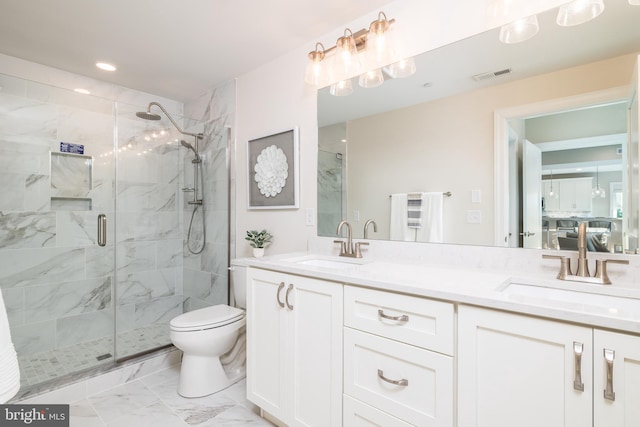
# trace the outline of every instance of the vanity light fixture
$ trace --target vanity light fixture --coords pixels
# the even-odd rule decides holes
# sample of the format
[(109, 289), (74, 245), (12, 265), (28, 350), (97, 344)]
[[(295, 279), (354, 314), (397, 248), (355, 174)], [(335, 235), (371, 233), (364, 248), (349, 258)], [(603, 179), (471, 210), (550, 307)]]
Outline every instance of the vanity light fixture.
[(335, 64), (340, 74), (348, 75), (359, 70), (360, 64), (357, 55), (356, 41), (355, 40), (353, 34), (349, 28), (344, 30), (344, 35), (338, 38), (336, 44)]
[(309, 52), (308, 56), (309, 60), (305, 73), (305, 82), (308, 84), (319, 87), (324, 85), (328, 79), (328, 75), (325, 69), (325, 62), (323, 62), (325, 55), (325, 49), (322, 43), (317, 42), (314, 51)]
[(397, 59), (396, 47), (390, 37), (390, 27), (396, 20), (388, 19), (384, 13), (380, 12), (377, 19), (370, 24), (369, 29), (362, 29), (354, 33), (349, 28), (345, 29), (343, 36), (339, 37), (335, 45), (326, 49), (322, 43), (316, 43), (315, 49), (308, 54), (308, 61), (305, 73), (305, 82), (316, 87), (323, 87), (331, 82), (330, 93), (337, 96), (343, 96), (352, 93), (353, 85), (350, 79), (359, 72), (363, 65), (361, 61), (364, 55), (366, 70), (358, 79), (360, 86), (367, 88), (376, 87), (383, 83), (386, 77), (393, 78), (400, 78), (409, 76), (415, 73), (416, 69), (414, 58)]
[(599, 175), (598, 166), (596, 166), (596, 185), (592, 190), (592, 198), (605, 198), (606, 196), (605, 190), (599, 186)]
[(605, 6), (603, 0), (575, 0), (571, 2), (560, 6), (556, 21), (559, 26), (572, 26), (581, 24), (589, 21), (600, 15), (603, 11)]

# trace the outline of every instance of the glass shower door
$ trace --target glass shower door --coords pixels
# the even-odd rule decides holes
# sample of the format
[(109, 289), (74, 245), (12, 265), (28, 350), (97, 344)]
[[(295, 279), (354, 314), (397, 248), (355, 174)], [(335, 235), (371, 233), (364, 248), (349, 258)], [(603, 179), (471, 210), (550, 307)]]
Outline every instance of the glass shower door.
[[(19, 358), (22, 388), (34, 386), (91, 368), (113, 362), (114, 311), (113, 306), (114, 278), (113, 274), (114, 256), (114, 103), (106, 100), (9, 76), (0, 75), (0, 174), (0, 283), (10, 324), (12, 339)], [(98, 245), (98, 217), (105, 214), (107, 222), (104, 246)]]

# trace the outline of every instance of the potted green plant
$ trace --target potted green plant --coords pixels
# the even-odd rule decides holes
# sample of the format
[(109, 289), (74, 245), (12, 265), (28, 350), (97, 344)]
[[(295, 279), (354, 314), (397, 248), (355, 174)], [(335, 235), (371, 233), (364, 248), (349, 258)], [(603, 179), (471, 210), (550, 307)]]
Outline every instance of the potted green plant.
[(267, 246), (271, 243), (272, 235), (267, 231), (263, 229), (262, 231), (252, 230), (247, 231), (247, 236), (246, 234), (245, 240), (249, 241), (252, 248), (254, 257), (260, 257), (264, 255), (264, 251)]

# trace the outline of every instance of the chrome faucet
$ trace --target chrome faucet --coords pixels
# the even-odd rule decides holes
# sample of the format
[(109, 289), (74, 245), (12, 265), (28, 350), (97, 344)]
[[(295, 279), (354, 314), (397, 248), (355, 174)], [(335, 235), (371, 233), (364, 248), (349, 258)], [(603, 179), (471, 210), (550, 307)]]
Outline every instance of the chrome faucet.
[(613, 259), (596, 259), (596, 271), (592, 278), (589, 273), (587, 254), (588, 249), (587, 244), (587, 224), (583, 222), (578, 225), (578, 240), (577, 244), (578, 248), (578, 267), (574, 276), (571, 271), (570, 259), (568, 256), (543, 254), (543, 258), (548, 259), (560, 259), (561, 263), (561, 268), (556, 279), (608, 285), (612, 283), (608, 276), (606, 267), (608, 263), (629, 264), (629, 260)]
[(350, 224), (346, 220), (342, 220), (338, 225), (337, 231), (337, 235), (340, 236), (341, 230), (345, 224), (347, 228), (347, 241), (338, 240), (334, 240), (334, 243), (341, 243), (341, 248), (339, 256), (351, 257), (356, 258), (362, 258), (361, 247), (363, 245), (367, 245), (370, 243), (364, 242), (358, 242), (354, 244), (352, 240), (352, 229)]
[(377, 225), (375, 221), (371, 219), (369, 219), (365, 222), (364, 229), (364, 239), (368, 239), (368, 229), (369, 225), (373, 224), (373, 225), (374, 232), (377, 232)]

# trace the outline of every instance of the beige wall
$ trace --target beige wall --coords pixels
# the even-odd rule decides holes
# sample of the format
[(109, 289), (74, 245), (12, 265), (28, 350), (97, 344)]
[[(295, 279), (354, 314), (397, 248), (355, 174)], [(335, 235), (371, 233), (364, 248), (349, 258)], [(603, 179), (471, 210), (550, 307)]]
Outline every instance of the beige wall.
[[(308, 53), (318, 41), (330, 47), (347, 26), (351, 28), (365, 28), (376, 17), (378, 10), (372, 12), (352, 22), (338, 23), (335, 30), (316, 40), (311, 40), (303, 46), (253, 71), (238, 77), (236, 151), (238, 162), (235, 176), (237, 193), (236, 204), (236, 232), (239, 237), (235, 256), (246, 256), (250, 255), (249, 246), (240, 244), (247, 229), (266, 228), (274, 234), (274, 242), (268, 253), (279, 253), (306, 249), (307, 239), (316, 235), (316, 227), (305, 225), (306, 209), (316, 209), (317, 130), (316, 91), (304, 85), (303, 78)], [(300, 131), (300, 210), (258, 211), (248, 211), (246, 197), (247, 185), (246, 140), (266, 135), (299, 125)], [(405, 55), (412, 55), (436, 48), (484, 31), (503, 23), (490, 21), (484, 17), (488, 1), (468, 0), (435, 1), (415, 0), (399, 0), (391, 3), (383, 9), (388, 17), (396, 19), (398, 37), (406, 42)], [(539, 12), (561, 4), (564, 0), (543, 0), (536, 2), (523, 2), (530, 10), (516, 11), (516, 15)]]
[[(444, 200), (444, 242), (449, 243), (492, 245), (494, 236), (494, 188), (493, 111), (508, 107), (575, 95), (628, 84), (636, 55), (628, 55), (608, 60), (492, 87), (349, 122), (348, 127), (348, 197), (347, 208), (357, 236), (362, 236), (362, 231), (354, 217), (354, 211), (359, 211), (361, 224), (368, 218), (374, 218), (379, 225), (376, 238), (389, 238), (389, 194), (424, 191), (451, 191), (453, 196)], [(482, 224), (467, 224), (467, 213), (470, 209), (482, 211)], [(481, 203), (471, 203), (471, 190), (481, 190)]]

